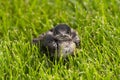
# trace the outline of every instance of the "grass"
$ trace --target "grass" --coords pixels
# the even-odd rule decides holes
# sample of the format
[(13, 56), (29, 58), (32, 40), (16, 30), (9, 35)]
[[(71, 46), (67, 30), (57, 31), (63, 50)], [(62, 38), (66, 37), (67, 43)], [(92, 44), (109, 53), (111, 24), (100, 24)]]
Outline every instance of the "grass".
[[(32, 80), (40, 80), (38, 79), (44, 80), (48, 79), (51, 80), (55, 79), (56, 80), (66, 79), (71, 80), (75, 79), (80, 80), (119, 80), (120, 78), (120, 1), (118, 0), (63, 0), (0, 0), (0, 80), (23, 80), (27, 79)], [(64, 23), (68, 24), (73, 28), (78, 31), (81, 41), (81, 49), (76, 52), (77, 54), (78, 52), (78, 57), (70, 57), (68, 62), (64, 65), (62, 61), (57, 63), (57, 62), (50, 67), (48, 64), (48, 59), (44, 56), (39, 56), (40, 54), (37, 48), (38, 47), (32, 46), (31, 48), (31, 40), (36, 37), (40, 34), (50, 29), (60, 23)], [(69, 64), (69, 67), (66, 66)]]

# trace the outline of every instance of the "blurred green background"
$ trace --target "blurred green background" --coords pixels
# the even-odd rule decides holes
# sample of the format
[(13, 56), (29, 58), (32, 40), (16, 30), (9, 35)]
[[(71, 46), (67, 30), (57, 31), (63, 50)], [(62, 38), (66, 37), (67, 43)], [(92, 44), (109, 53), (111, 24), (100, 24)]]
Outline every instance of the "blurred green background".
[[(80, 80), (119, 80), (120, 78), (120, 0), (0, 0), (0, 80), (10, 80), (19, 79), (23, 80), (25, 79), (36, 80), (40, 79), (42, 80), (47, 79), (51, 80), (55, 79), (59, 80), (66, 79), (71, 80), (75, 79)], [(49, 66), (47, 62), (47, 58), (44, 56), (39, 57), (40, 54), (38, 50), (35, 46), (31, 46), (31, 40), (36, 37), (40, 34), (47, 31), (55, 26), (60, 23), (64, 23), (68, 24), (71, 28), (73, 28), (78, 31), (80, 39), (81, 39), (81, 49), (76, 52), (80, 55), (78, 57), (70, 58), (69, 62), (64, 65), (63, 62), (56, 63), (51, 67)], [(67, 64), (69, 64), (69, 66), (67, 69)]]

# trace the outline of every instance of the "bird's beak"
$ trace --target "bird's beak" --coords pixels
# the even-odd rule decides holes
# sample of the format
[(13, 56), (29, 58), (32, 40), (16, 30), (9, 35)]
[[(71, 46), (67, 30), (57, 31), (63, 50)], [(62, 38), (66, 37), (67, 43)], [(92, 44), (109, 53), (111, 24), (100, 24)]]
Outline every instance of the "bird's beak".
[(57, 35), (55, 38), (58, 40), (71, 40), (71, 36), (64, 34), (60, 34), (62, 35)]

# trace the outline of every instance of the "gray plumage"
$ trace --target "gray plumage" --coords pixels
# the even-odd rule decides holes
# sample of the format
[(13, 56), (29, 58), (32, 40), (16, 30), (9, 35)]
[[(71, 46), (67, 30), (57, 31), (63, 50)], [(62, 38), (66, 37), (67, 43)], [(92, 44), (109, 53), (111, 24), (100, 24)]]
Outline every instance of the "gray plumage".
[(75, 30), (71, 29), (68, 25), (64, 24), (60, 24), (56, 26), (47, 32), (42, 34), (37, 38), (35, 38), (33, 39), (33, 43), (37, 44), (40, 43), (39, 45), (40, 47), (41, 52), (45, 53), (49, 53), (50, 56), (55, 56), (57, 54), (58, 57), (62, 56), (65, 57), (70, 54), (71, 55), (73, 55), (76, 48), (80, 46), (80, 40), (78, 36), (78, 34)]

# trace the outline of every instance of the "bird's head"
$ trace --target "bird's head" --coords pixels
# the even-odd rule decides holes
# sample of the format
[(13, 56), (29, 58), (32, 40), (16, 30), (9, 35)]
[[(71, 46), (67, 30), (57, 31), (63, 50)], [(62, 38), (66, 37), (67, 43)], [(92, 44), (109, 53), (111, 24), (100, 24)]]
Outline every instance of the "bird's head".
[(56, 26), (53, 31), (53, 34), (57, 40), (71, 40), (71, 29), (68, 25), (64, 24), (60, 24)]

